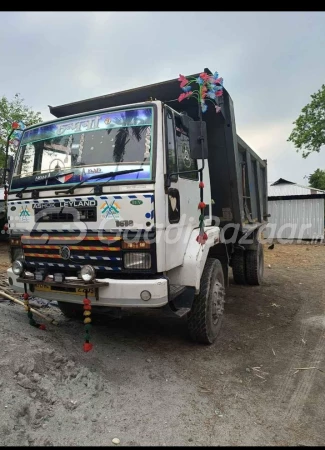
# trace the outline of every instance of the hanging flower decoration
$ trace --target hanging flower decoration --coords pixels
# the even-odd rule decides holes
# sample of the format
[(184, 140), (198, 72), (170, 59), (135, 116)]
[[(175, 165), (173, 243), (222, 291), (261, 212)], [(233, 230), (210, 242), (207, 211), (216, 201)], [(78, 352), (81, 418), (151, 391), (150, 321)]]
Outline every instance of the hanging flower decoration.
[(91, 323), (92, 322), (91, 315), (91, 308), (92, 310), (90, 298), (89, 300), (88, 297), (87, 292), (86, 290), (86, 295), (83, 301), (83, 307), (84, 311), (83, 315), (86, 317), (84, 317), (85, 331), (85, 341), (83, 345), (83, 350), (86, 352), (91, 351), (93, 347), (93, 345), (90, 341), (90, 337)]
[[(223, 78), (219, 76), (218, 72), (216, 72), (212, 75), (207, 74), (206, 72), (202, 72), (197, 78), (187, 78), (183, 75), (179, 75), (178, 81), (180, 81), (180, 87), (183, 92), (179, 95), (178, 100), (180, 102), (191, 97), (196, 98), (202, 113), (206, 112), (208, 108), (208, 101), (212, 102), (214, 105), (216, 113), (220, 112), (221, 108), (218, 104), (218, 98), (223, 95)], [(204, 229), (205, 226), (204, 221), (204, 212), (206, 205), (203, 200), (203, 188), (204, 190), (203, 173), (201, 169), (200, 174), (199, 190), (200, 188), (200, 201), (197, 208), (200, 210), (199, 223), (199, 234), (196, 239), (199, 244), (204, 245), (208, 239), (208, 236)], [(197, 86), (197, 89), (193, 89), (192, 85), (194, 82)]]
[[(180, 87), (183, 91), (178, 98), (179, 103), (180, 102), (190, 97), (196, 98), (201, 105), (202, 114), (207, 111), (208, 107), (207, 101), (211, 101), (215, 107), (216, 113), (220, 113), (221, 109), (217, 102), (219, 97), (223, 96), (223, 78), (219, 76), (218, 72), (216, 72), (212, 75), (207, 74), (206, 72), (202, 72), (197, 78), (191, 77), (187, 78), (183, 75), (179, 75), (178, 81), (180, 81)], [(195, 89), (191, 86), (194, 82), (197, 86), (197, 89)]]
[(26, 127), (26, 126), (22, 121), (16, 122), (16, 121), (11, 124), (11, 126), (8, 132), (12, 132), (10, 142), (9, 140), (9, 144), (14, 146), (18, 146), (23, 133), (23, 131)]

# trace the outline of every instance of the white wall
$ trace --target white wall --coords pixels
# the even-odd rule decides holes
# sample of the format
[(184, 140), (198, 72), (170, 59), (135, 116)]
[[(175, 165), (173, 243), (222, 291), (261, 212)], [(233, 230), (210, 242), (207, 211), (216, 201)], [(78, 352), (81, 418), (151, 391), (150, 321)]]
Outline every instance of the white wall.
[(268, 200), (268, 211), (271, 215), (269, 218), (269, 223), (264, 233), (265, 238), (290, 239), (324, 239), (324, 198), (317, 199), (272, 200)]

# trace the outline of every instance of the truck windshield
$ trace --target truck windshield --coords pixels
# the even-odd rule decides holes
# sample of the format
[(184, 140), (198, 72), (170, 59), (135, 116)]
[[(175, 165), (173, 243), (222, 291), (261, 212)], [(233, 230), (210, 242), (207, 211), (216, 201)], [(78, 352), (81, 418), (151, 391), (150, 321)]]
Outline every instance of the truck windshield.
[[(113, 178), (110, 182), (152, 179), (153, 110), (152, 106), (134, 109), (128, 109), (82, 116), (68, 120), (61, 120), (29, 129), (24, 132), (21, 141), (10, 189), (18, 189), (35, 184), (36, 189), (46, 185), (68, 185), (82, 181), (86, 184), (89, 177), (89, 183), (94, 183), (94, 174), (101, 174), (114, 171), (123, 173)], [(128, 169), (135, 169), (142, 168), (139, 172), (126, 173)], [(104, 178), (95, 182), (103, 182)], [(52, 177), (56, 174), (61, 174), (57, 177)]]

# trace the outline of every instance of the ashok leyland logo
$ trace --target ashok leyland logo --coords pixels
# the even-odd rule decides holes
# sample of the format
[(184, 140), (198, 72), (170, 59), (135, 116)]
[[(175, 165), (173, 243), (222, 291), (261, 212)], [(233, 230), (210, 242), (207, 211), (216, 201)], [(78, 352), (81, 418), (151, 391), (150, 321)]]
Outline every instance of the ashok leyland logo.
[(59, 253), (62, 259), (67, 260), (70, 258), (70, 251), (69, 247), (65, 246), (61, 246), (59, 250)]
[(100, 207), (101, 213), (104, 218), (108, 218), (110, 216), (115, 219), (120, 217), (119, 216), (121, 207), (120, 206), (115, 200), (111, 201), (106, 200)]
[(30, 217), (30, 212), (28, 206), (21, 206), (21, 209), (19, 215), (20, 219), (25, 222), (29, 221)]

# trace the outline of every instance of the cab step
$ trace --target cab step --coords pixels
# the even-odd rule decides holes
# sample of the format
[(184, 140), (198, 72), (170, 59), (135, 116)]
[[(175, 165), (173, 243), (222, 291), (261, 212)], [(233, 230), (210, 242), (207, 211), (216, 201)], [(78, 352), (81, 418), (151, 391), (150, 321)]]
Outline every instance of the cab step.
[(181, 318), (182, 317), (183, 317), (188, 314), (188, 313), (190, 310), (190, 308), (181, 308), (175, 312), (176, 315)]
[(174, 285), (170, 285), (170, 298), (171, 302), (173, 300), (185, 291), (186, 287), (187, 286)]

